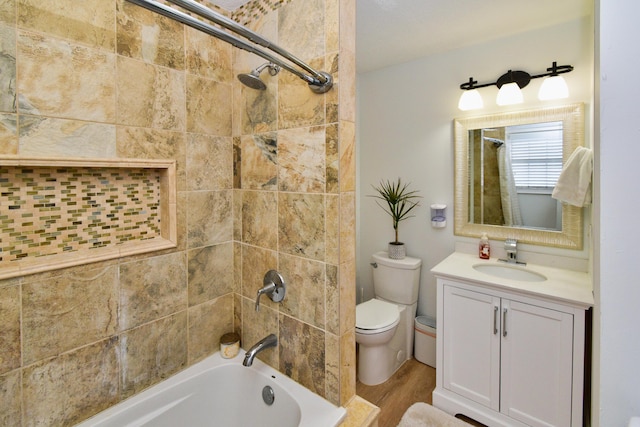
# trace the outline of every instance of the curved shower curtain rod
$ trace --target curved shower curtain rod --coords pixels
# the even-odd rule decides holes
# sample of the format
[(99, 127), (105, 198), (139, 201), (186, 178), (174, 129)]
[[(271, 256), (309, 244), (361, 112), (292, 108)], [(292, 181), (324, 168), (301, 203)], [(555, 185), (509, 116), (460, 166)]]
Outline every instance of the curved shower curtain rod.
[(311, 75), (306, 74), (293, 67), (289, 64), (257, 47), (187, 14), (153, 0), (126, 0), (132, 3), (179, 22), (220, 39), (240, 49), (247, 51), (263, 58), (275, 64), (292, 73), (307, 82), (311, 90), (316, 93), (324, 93), (331, 89), (334, 80), (331, 75), (323, 71), (318, 72), (293, 55), (254, 32), (226, 17), (192, 0), (168, 0), (169, 2), (177, 5), (192, 13), (196, 14), (236, 33), (256, 44), (269, 49), (310, 73)]

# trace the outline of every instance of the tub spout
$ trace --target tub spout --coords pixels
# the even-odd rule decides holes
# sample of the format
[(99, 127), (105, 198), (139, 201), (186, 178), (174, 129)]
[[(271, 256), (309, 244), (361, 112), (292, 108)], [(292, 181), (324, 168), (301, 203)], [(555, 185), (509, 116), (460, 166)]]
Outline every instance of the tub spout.
[(248, 367), (252, 365), (254, 359), (258, 353), (270, 347), (275, 347), (277, 344), (277, 338), (275, 334), (271, 334), (266, 337), (262, 339), (247, 351), (244, 358), (243, 365)]

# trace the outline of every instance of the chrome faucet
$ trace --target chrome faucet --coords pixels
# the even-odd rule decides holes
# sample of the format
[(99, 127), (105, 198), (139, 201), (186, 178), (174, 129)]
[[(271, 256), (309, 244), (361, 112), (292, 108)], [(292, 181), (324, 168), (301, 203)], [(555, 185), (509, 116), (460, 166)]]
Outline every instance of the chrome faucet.
[(266, 294), (275, 302), (280, 302), (284, 299), (286, 291), (286, 286), (283, 278), (276, 270), (269, 270), (264, 277), (263, 282), (263, 287), (257, 291), (255, 306), (255, 311), (259, 311), (260, 301), (261, 294)]
[(258, 353), (268, 348), (277, 346), (277, 338), (275, 334), (270, 334), (261, 340), (253, 346), (246, 352), (244, 360), (242, 365), (248, 367), (252, 365), (254, 359)]
[(526, 263), (517, 260), (517, 240), (510, 238), (505, 240), (504, 248), (507, 254), (507, 259), (499, 259), (501, 261), (513, 264), (519, 264), (526, 265)]

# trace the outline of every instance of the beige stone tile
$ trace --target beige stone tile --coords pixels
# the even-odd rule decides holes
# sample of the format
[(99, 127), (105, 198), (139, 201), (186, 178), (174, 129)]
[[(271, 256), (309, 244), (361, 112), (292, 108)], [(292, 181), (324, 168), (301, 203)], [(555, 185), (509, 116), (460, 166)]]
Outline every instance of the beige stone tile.
[(347, 331), (355, 327), (356, 286), (355, 285), (356, 270), (355, 265), (355, 259), (339, 265), (339, 275), (338, 279), (340, 292), (340, 331), (343, 335)]
[(15, 370), (4, 375), (0, 375), (0, 425), (5, 426), (19, 426), (23, 425), (21, 415), (22, 411), (21, 398), (21, 370)]
[(342, 49), (346, 49), (352, 52), (356, 52), (356, 0), (339, 0), (340, 6), (340, 15), (339, 19), (340, 23), (339, 27), (340, 37), (339, 43)]
[(20, 286), (16, 285), (5, 287), (0, 287), (0, 344), (0, 374), (4, 373), (21, 366), (21, 321), (20, 319), (21, 311)]
[(19, 115), (19, 138), (18, 151), (21, 156), (74, 157), (99, 158), (116, 158), (116, 125), (89, 122), (85, 121), (48, 118), (35, 116)]
[(111, 52), (115, 50), (116, 35), (115, 30), (115, 1), (85, 0), (80, 8), (74, 0), (51, 0), (47, 1), (33, 0), (18, 0), (18, 25), (22, 28), (63, 38)]
[[(264, 276), (269, 270), (276, 269), (278, 260), (277, 253), (274, 251), (246, 245), (242, 245), (242, 294), (248, 298), (255, 300), (257, 295), (257, 291), (263, 287), (263, 280)], [(260, 298), (260, 306), (266, 306), (278, 310), (278, 305), (265, 296)]]
[(186, 103), (187, 125), (187, 131), (189, 132), (221, 136), (232, 136), (232, 94), (231, 85), (192, 75), (187, 75), (187, 96)]
[(344, 405), (354, 397), (356, 392), (356, 352), (355, 333), (353, 328), (340, 337), (340, 404)]
[(196, 305), (219, 297), (234, 291), (234, 273), (233, 264), (234, 254), (232, 241), (222, 244), (191, 250), (187, 252), (188, 260), (188, 296), (189, 306)]
[(188, 248), (195, 248), (228, 241), (232, 239), (233, 233), (232, 190), (224, 190), (220, 191), (211, 191), (187, 192), (187, 200), (188, 210), (187, 214), (188, 234)]
[(325, 121), (328, 123), (334, 123), (338, 122), (339, 118), (340, 85), (339, 66), (339, 54), (335, 52), (327, 55), (325, 61), (326, 67), (325, 71), (331, 75), (333, 79), (333, 86), (325, 95)]
[(182, 191), (186, 189), (186, 171), (188, 166), (186, 156), (187, 151), (184, 133), (166, 130), (121, 126), (116, 126), (116, 145), (117, 157), (124, 158), (165, 159), (176, 160), (177, 190)]
[(188, 196), (188, 192), (178, 192), (177, 197), (177, 230), (178, 240), (176, 250), (186, 250), (188, 241), (187, 217), (188, 205), (187, 207)]
[(280, 193), (279, 195), (278, 209), (279, 245), (278, 250), (282, 252), (323, 261), (325, 256), (325, 195), (318, 194)]
[(18, 152), (17, 120), (17, 116), (14, 114), (0, 114), (0, 154), (17, 154)]
[(164, 255), (122, 264), (120, 268), (120, 330), (126, 330), (171, 314), (187, 308), (187, 284), (185, 279), (187, 274), (186, 267), (185, 254), (181, 252)]
[(278, 131), (278, 186), (280, 191), (313, 192), (324, 192), (326, 187), (326, 139), (324, 126), (315, 126), (317, 127), (298, 128)]
[(221, 137), (197, 134), (188, 134), (187, 145), (187, 167), (188, 173), (187, 190), (219, 190), (232, 188), (233, 170), (233, 141), (231, 137)]
[(232, 51), (233, 47), (229, 44), (221, 40), (186, 26), (186, 63), (188, 72), (220, 82), (230, 84), (234, 78), (232, 70)]
[(22, 304), (23, 340), (23, 364), (29, 364), (49, 356), (53, 356), (80, 346), (109, 337), (117, 332), (118, 322), (117, 268), (114, 266), (78, 273), (74, 270), (50, 280), (39, 280), (23, 284)]
[(355, 123), (346, 121), (341, 121), (339, 127), (339, 144), (340, 166), (340, 192), (355, 191), (356, 173), (356, 154), (355, 131)]
[[(234, 82), (234, 101), (234, 120), (239, 122), (237, 132), (242, 135), (259, 134), (277, 130), (278, 128), (278, 106), (277, 102), (279, 82), (279, 76), (271, 76), (266, 71), (261, 74), (261, 78), (267, 86), (266, 90), (257, 90), (246, 87), (239, 82)], [(239, 72), (243, 73), (248, 73), (252, 68), (248, 68)]]
[(339, 254), (340, 256), (340, 217), (341, 213), (340, 208), (340, 197), (337, 195), (326, 195), (326, 249), (325, 260), (329, 263), (338, 264), (340, 261)]
[(241, 188), (246, 189), (277, 190), (278, 168), (278, 142), (277, 133), (271, 132), (269, 133), (244, 136), (240, 138), (241, 144), (240, 148), (241, 158)]
[(326, 137), (325, 147), (326, 155), (326, 193), (338, 193), (339, 189), (339, 148), (338, 129), (338, 125), (334, 123), (334, 124), (327, 125), (325, 137)]
[(234, 282), (233, 287), (235, 293), (242, 293), (242, 246), (239, 242), (235, 241), (233, 244), (234, 257), (233, 262), (234, 277), (233, 280)]
[(220, 338), (223, 334), (234, 331), (234, 311), (233, 294), (228, 294), (221, 297), (190, 308), (189, 311), (189, 363), (192, 364), (220, 350)]
[(241, 138), (238, 136), (234, 136), (233, 139), (233, 189), (241, 189), (241, 175), (242, 171), (241, 164), (242, 151), (241, 146)]
[(297, 319), (322, 329), (325, 327), (325, 291), (326, 285), (325, 264), (320, 262), (289, 255), (281, 254), (279, 258), (279, 271), (288, 285), (285, 298), (280, 305), (280, 311)]
[(340, 426), (341, 427), (378, 427), (378, 418), (380, 413), (380, 409), (374, 405), (358, 396), (354, 396), (354, 398), (344, 403), (345, 408), (347, 411), (347, 415)]
[(185, 73), (120, 56), (118, 60), (117, 96), (117, 118), (118, 124), (181, 131), (185, 131), (186, 121), (185, 103), (186, 99)]
[[(0, 23), (0, 112), (16, 112), (16, 48), (16, 27)], [(0, 9), (1, 14), (3, 9)]]
[(355, 52), (341, 48), (338, 60), (338, 67), (340, 71), (339, 110), (339, 119), (348, 121), (355, 122), (356, 118), (356, 75)]
[(185, 66), (184, 26), (176, 21), (165, 17), (123, 0), (118, 0), (117, 23), (117, 50), (118, 54), (151, 63), (179, 70), (184, 70)]
[(18, 49), (17, 64), (20, 77), (17, 81), (17, 90), (19, 94), (19, 111), (24, 114), (31, 114), (111, 123), (115, 120), (116, 94), (115, 80), (116, 70), (115, 54), (94, 49), (53, 38), (45, 38), (43, 35), (19, 31), (17, 42)]
[[(279, 73), (278, 90), (278, 129), (285, 129), (309, 126), (316, 126), (325, 123), (325, 95), (311, 92), (307, 84), (294, 74), (286, 72)], [(324, 63), (324, 57), (315, 60), (311, 60), (307, 63), (316, 70), (322, 70)]]
[(295, 53), (296, 56), (306, 61), (319, 57), (324, 55), (325, 41), (325, 0), (306, 0), (304, 1), (294, 1), (282, 6), (278, 10), (278, 31), (277, 40), (286, 41), (287, 50)]
[(340, 300), (339, 277), (339, 271), (338, 266), (330, 264), (326, 264), (326, 330), (334, 335), (338, 335), (340, 332)]
[(326, 52), (337, 52), (340, 47), (339, 30), (341, 5), (339, 0), (325, 0), (325, 48)]
[[(254, 306), (254, 300), (247, 298), (242, 298), (242, 331), (241, 340), (243, 349), (247, 350), (260, 340), (272, 333), (278, 335), (278, 311), (262, 305), (262, 303), (259, 311), (255, 311)], [(278, 348), (281, 344), (279, 343), (277, 347), (273, 348), (269, 348), (259, 353), (257, 357), (275, 369), (279, 369), (279, 352)]]
[(356, 210), (355, 193), (351, 192), (340, 194), (340, 263), (351, 262), (355, 262), (355, 256), (356, 240), (355, 235), (356, 229), (355, 225), (356, 217)]
[(279, 328), (279, 370), (312, 391), (324, 397), (325, 393), (325, 335), (323, 331), (291, 317), (281, 314)]
[(274, 250), (277, 248), (278, 238), (277, 193), (268, 191), (242, 191), (242, 242)]
[(131, 330), (122, 335), (121, 366), (122, 389), (121, 394), (122, 398), (126, 398), (176, 373), (187, 366), (187, 314), (186, 310), (176, 314)]
[(23, 383), (24, 426), (46, 425), (73, 425), (116, 403), (118, 399), (118, 339), (112, 338), (38, 363), (24, 368)]
[(233, 205), (233, 239), (239, 242), (242, 241), (242, 215), (243, 191), (235, 189), (232, 191)]
[[(242, 337), (242, 303), (243, 297), (239, 293), (235, 293), (233, 301), (234, 301), (234, 331)], [(241, 340), (241, 347), (243, 347), (243, 344)]]
[(17, 16), (16, 5), (16, 0), (0, 0), (0, 22), (10, 25), (15, 27), (16, 23)]
[(329, 333), (325, 333), (325, 399), (340, 407), (340, 381), (339, 377), (340, 373), (340, 346), (339, 337)]

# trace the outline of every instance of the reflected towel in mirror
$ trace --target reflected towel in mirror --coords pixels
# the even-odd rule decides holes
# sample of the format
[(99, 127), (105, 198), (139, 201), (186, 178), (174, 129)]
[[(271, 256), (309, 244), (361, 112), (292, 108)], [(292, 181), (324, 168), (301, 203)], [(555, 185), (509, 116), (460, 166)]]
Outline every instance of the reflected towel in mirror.
[(592, 150), (584, 147), (577, 147), (565, 164), (552, 193), (553, 198), (574, 206), (583, 207), (591, 203), (591, 183), (593, 168), (593, 154)]

